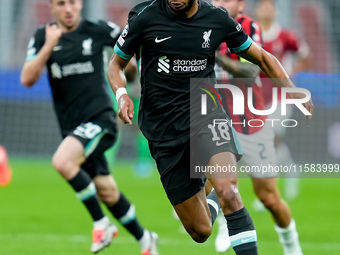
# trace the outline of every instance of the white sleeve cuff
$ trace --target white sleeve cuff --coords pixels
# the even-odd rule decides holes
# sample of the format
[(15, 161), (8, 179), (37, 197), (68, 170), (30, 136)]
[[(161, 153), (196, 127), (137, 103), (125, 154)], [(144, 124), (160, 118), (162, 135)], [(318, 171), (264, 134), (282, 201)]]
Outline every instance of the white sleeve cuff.
[(127, 92), (126, 88), (120, 87), (122, 88), (118, 88), (116, 92), (116, 99), (118, 103), (120, 97), (124, 94), (127, 94)]

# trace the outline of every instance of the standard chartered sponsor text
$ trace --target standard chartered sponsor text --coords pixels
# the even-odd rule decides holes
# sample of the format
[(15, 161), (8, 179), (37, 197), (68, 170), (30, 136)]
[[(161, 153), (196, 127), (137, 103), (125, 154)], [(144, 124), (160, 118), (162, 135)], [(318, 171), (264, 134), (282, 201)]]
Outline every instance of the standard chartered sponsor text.
[(88, 62), (79, 63), (81, 62), (65, 65), (61, 67), (56, 63), (53, 63), (51, 66), (52, 77), (55, 78), (60, 79), (63, 77), (67, 77), (67, 76), (80, 74), (93, 73), (94, 71), (94, 67), (92, 62), (90, 61), (86, 61)]
[(76, 74), (91, 73), (95, 70), (91, 61), (86, 61), (88, 62), (81, 63), (77, 63), (66, 65), (65, 64), (62, 68), (64, 77), (67, 76)]
[(207, 59), (197, 60), (199, 59), (189, 60), (185, 60), (176, 59), (173, 63), (173, 71), (178, 72), (193, 72), (202, 71), (206, 69), (208, 60)]

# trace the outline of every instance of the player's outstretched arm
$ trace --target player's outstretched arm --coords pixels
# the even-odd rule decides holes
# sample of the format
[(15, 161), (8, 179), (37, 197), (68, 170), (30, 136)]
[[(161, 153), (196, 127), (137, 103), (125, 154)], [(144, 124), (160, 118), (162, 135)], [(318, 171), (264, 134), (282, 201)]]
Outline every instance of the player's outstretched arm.
[(137, 62), (135, 57), (131, 58), (125, 69), (125, 75), (127, 82), (132, 82), (136, 79), (138, 71)]
[(216, 52), (215, 59), (217, 64), (223, 68), (225, 70), (231, 74), (236, 78), (246, 78), (255, 79), (258, 75), (260, 70), (259, 67), (250, 63), (232, 59), (227, 56), (225, 56), (218, 52)]
[(26, 87), (30, 87), (34, 85), (40, 77), (43, 69), (51, 55), (54, 47), (57, 45), (62, 34), (61, 29), (56, 26), (58, 25), (54, 25), (50, 26), (47, 23), (45, 33), (45, 42), (43, 46), (40, 50), (36, 57), (32, 60), (26, 61), (22, 69), (21, 74), (20, 80), (22, 84)]
[[(255, 43), (252, 43), (251, 47), (244, 53), (240, 54), (241, 57), (259, 66), (266, 75), (270, 78), (272, 78), (277, 85), (283, 87), (295, 87), (294, 83), (292, 82), (287, 73), (283, 67), (277, 59), (271, 54), (264, 50)], [(311, 100), (310, 100), (302, 105), (312, 114), (313, 112), (313, 104)], [(300, 93), (290, 93), (289, 96), (294, 99), (304, 98), (304, 95)], [(311, 115), (306, 115), (306, 119), (311, 119)]]
[(295, 85), (290, 80), (288, 75), (278, 60), (271, 54), (267, 52), (260, 47), (255, 43), (252, 43), (251, 47), (244, 53), (240, 54), (241, 57), (259, 66), (266, 75), (270, 78), (286, 78), (287, 84), (277, 84), (283, 87), (295, 87)]
[(133, 103), (126, 91), (126, 79), (124, 73), (124, 69), (129, 61), (122, 58), (119, 55), (115, 54), (111, 57), (109, 64), (107, 75), (109, 83), (114, 93), (115, 93), (119, 108), (118, 115), (122, 120), (126, 124), (132, 124), (131, 120), (134, 116), (133, 107)]

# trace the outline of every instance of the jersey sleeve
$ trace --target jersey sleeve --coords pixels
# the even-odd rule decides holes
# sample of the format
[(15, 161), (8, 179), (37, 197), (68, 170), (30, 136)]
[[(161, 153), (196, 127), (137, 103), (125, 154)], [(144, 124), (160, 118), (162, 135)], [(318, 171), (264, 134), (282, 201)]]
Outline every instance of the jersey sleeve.
[(143, 22), (141, 22), (141, 19), (138, 14), (134, 9), (132, 9), (129, 14), (129, 18), (127, 23), (121, 35), (120, 35), (114, 48), (115, 53), (119, 55), (123, 59), (127, 60), (131, 59), (134, 54), (138, 52), (141, 46), (142, 40), (142, 34), (143, 30), (142, 28)]
[(37, 55), (43, 46), (45, 42), (45, 27), (38, 29), (35, 33), (30, 39), (27, 48), (26, 61), (30, 61), (36, 58)]
[(122, 31), (120, 27), (116, 24), (114, 22), (108, 21), (109, 22), (100, 21), (99, 23), (102, 29), (103, 34), (101, 36), (104, 45), (114, 47), (115, 44), (118, 38)]
[(226, 33), (225, 42), (227, 43), (228, 47), (232, 53), (240, 54), (245, 52), (249, 49), (253, 42), (251, 38), (246, 34), (241, 25), (230, 16), (229, 13), (221, 8), (221, 10), (225, 12), (224, 17), (225, 27)]

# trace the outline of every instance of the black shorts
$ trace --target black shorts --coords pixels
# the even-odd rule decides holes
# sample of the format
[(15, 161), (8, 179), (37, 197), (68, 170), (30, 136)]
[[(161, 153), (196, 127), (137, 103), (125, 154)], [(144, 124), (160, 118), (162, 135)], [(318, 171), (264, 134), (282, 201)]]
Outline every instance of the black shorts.
[[(193, 134), (191, 140), (191, 166), (206, 166), (212, 156), (222, 152), (229, 152), (234, 153), (238, 162), (242, 157), (242, 153), (240, 145), (237, 139), (237, 136), (234, 129), (228, 123), (221, 121), (223, 122), (217, 122), (207, 123), (200, 128), (197, 132), (192, 131)], [(190, 176), (194, 177), (195, 173)]]
[(197, 175), (193, 178), (193, 173), (195, 165), (207, 165), (211, 157), (216, 154), (223, 152), (232, 152), (237, 158), (238, 161), (242, 157), (238, 144), (236, 136), (232, 128), (228, 129), (229, 139), (225, 144), (222, 140), (217, 145), (213, 138), (216, 138), (207, 124), (202, 126), (198, 131), (193, 134), (189, 134), (174, 140), (161, 142), (157, 141), (149, 141), (150, 152), (152, 156), (156, 161), (158, 170), (160, 174), (162, 183), (166, 193), (172, 205), (178, 204), (188, 199), (204, 188), (206, 180), (205, 176), (202, 174)]
[(83, 144), (85, 156), (88, 159), (80, 166), (93, 178), (98, 175), (108, 175), (110, 174), (108, 166), (107, 161), (103, 153), (115, 143), (117, 135), (117, 128), (115, 114), (113, 111), (107, 111), (100, 114), (93, 118), (88, 122), (82, 123), (72, 131), (67, 133), (63, 130), (63, 137), (72, 136), (79, 140)]

